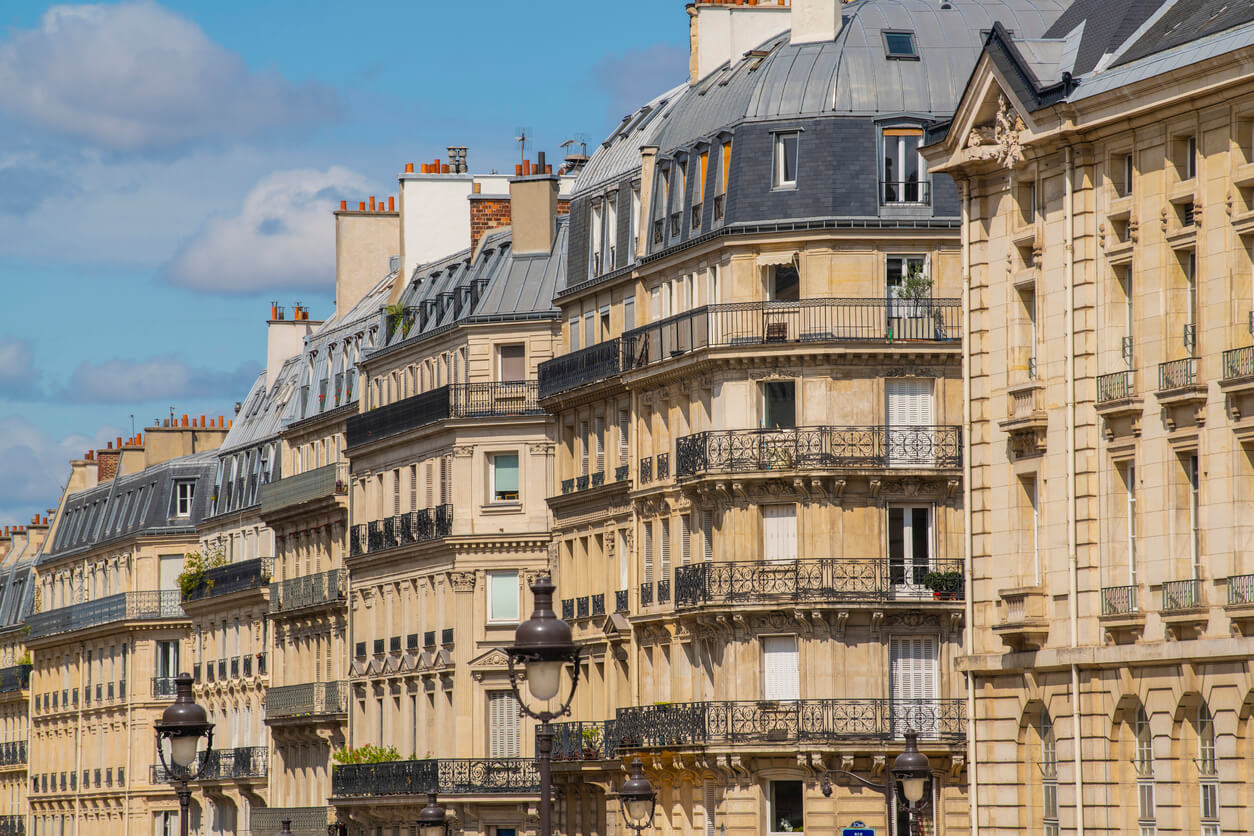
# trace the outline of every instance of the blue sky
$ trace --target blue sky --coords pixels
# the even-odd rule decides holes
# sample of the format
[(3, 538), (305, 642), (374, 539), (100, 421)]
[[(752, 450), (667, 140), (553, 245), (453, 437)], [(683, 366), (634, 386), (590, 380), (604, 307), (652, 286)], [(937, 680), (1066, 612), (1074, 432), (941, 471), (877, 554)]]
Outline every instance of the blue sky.
[(407, 163), (429, 160), (451, 144), (468, 145), (472, 171), (513, 170), (517, 128), (528, 127), (536, 148), (558, 157), (558, 143), (582, 132), (593, 147), (631, 107), (685, 78), (687, 62), (687, 18), (682, 0), (583, 3), (482, 0), (477, 3), (385, 2), (354, 4), (180, 0), (166, 3), (5, 4), (0, 44), (0, 285), (0, 523), (20, 523), (55, 504), (72, 458), (107, 440), (169, 413), (229, 414), (264, 364), (264, 323), (271, 299), (307, 304), (316, 319), (330, 311), (333, 270), (332, 209), (338, 202), (395, 193), (395, 176)]

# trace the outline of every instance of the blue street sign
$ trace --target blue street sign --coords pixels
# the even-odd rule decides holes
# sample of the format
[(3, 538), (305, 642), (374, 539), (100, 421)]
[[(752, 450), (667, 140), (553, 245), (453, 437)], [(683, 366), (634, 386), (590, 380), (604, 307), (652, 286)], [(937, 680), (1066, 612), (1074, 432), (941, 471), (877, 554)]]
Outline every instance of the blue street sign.
[(842, 832), (842, 836), (875, 836), (875, 830), (866, 826), (860, 821), (854, 821), (850, 827), (843, 828)]

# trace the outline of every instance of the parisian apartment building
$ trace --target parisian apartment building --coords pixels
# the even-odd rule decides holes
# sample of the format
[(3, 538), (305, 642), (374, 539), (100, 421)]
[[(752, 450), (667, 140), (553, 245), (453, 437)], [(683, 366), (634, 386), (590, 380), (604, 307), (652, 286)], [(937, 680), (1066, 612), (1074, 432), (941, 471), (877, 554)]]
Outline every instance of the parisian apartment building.
[[(1232, 834), (1252, 832), (1250, 720), (1254, 691), (1254, 303), (1254, 6), (1220, 0), (710, 0), (677, 8), (657, 25), (686, 27), (689, 77), (634, 104), (608, 135), (553, 159), (531, 148), (508, 173), (473, 171), (473, 150), (455, 144), (398, 172), (393, 196), (346, 196), (334, 206), (335, 305), (325, 313), (275, 302), (259, 313), (267, 347), (252, 386), (217, 416), (170, 415), (68, 463), (65, 492), (29, 522), (0, 528), (0, 836), (175, 836), (179, 806), (152, 729), (185, 671), (215, 730), (189, 809), (194, 836), (323, 836), (411, 836), (429, 793), (437, 793), (454, 834), (538, 835), (540, 787), (533, 722), (519, 711), (504, 650), (532, 608), (531, 583), (548, 576), (581, 653), (572, 710), (556, 724), (554, 827), (561, 836), (630, 836), (617, 795), (636, 757), (658, 794), (652, 834), (720, 836), (838, 833), (855, 822), (892, 836), (975, 834)], [(913, 824), (880, 794), (828, 778), (839, 769), (879, 783), (913, 731), (932, 769), (931, 796)]]

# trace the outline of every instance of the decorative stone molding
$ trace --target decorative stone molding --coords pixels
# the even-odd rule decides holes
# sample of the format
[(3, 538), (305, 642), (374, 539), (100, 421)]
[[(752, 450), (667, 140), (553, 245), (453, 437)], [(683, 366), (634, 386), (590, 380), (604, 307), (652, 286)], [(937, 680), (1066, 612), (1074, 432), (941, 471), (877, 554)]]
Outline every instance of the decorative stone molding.
[(1006, 99), (1005, 95), (1001, 93), (998, 97), (998, 110), (992, 126), (981, 126), (973, 128), (968, 135), (965, 145), (974, 159), (983, 159), (996, 161), (1007, 169), (1015, 169), (1024, 162), (1024, 156), (1021, 135), (1026, 129), (1025, 123)]
[(472, 571), (451, 571), (448, 573), (450, 585), (455, 592), (473, 592), (476, 582), (476, 572)]

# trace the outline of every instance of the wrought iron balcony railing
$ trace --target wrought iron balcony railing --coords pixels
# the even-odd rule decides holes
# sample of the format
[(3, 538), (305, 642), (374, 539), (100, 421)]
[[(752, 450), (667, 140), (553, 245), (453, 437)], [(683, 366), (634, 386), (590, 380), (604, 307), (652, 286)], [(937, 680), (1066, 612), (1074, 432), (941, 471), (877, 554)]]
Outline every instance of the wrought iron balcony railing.
[(1232, 349), (1225, 351), (1222, 356), (1223, 378), (1225, 380), (1254, 376), (1254, 346)]
[(267, 557), (254, 559), (212, 568), (205, 571), (201, 579), (184, 600), (199, 600), (260, 587), (269, 583), (272, 571), (273, 559)]
[(902, 341), (955, 342), (961, 339), (961, 300), (956, 298), (910, 299), (894, 298), (818, 298), (795, 301), (763, 301), (706, 305), (623, 333), (621, 371), (635, 369), (710, 347), (739, 347), (770, 344), (833, 342)]
[(880, 185), (881, 205), (930, 205), (930, 183), (926, 181), (910, 180), (903, 181), (881, 180)]
[[(714, 605), (797, 602), (880, 602), (898, 600), (963, 600), (962, 559), (938, 559), (916, 563), (880, 558), (828, 558), (787, 561), (707, 562), (675, 567), (675, 605), (677, 609)], [(947, 583), (944, 590), (935, 592), (925, 582), (930, 573), (943, 574), (957, 583)]]
[(591, 596), (591, 616), (600, 616), (605, 615), (605, 596), (602, 592)]
[(639, 594), (640, 606), (651, 606), (654, 601), (654, 583), (650, 582), (640, 583)]
[(228, 780), (232, 779), (266, 777), (268, 765), (267, 750), (266, 746), (255, 746), (211, 751), (202, 780)]
[(329, 821), (333, 821), (333, 809), (326, 807), (257, 807), (250, 810), (251, 828), (250, 833), (257, 836), (279, 832), (283, 821), (290, 821), (292, 833), (302, 836), (326, 836)]
[(625, 613), (629, 611), (629, 589), (615, 590), (615, 613)]
[(655, 478), (659, 480), (670, 479), (670, 457), (669, 453), (664, 452), (658, 454), (655, 458)]
[(304, 503), (347, 494), (349, 482), (348, 462), (336, 462), (330, 464), (270, 482), (261, 486), (259, 494), (260, 512), (263, 516)]
[(1164, 612), (1199, 609), (1202, 605), (1202, 583), (1200, 579), (1190, 579), (1164, 582), (1162, 588), (1162, 608)]
[(19, 765), (27, 762), (27, 740), (0, 742), (0, 765)]
[(876, 698), (738, 702), (696, 702), (622, 708), (617, 711), (615, 726), (618, 749), (720, 745), (791, 744), (802, 742), (881, 741), (902, 739), (906, 730), (916, 731), (921, 739), (956, 743), (966, 739), (966, 702), (959, 699), (892, 699)]
[[(270, 613), (282, 612), (344, 600), (345, 595), (346, 573), (338, 568), (323, 572), (296, 577), (273, 583), (270, 587)], [(225, 667), (219, 670), (219, 678), (225, 678)]]
[(962, 434), (959, 426), (880, 426), (854, 427), (819, 426), (778, 429), (757, 429), (706, 431), (679, 438), (676, 443), (676, 475), (682, 478), (707, 474), (805, 469), (890, 468), (958, 468), (962, 460)]
[(346, 713), (349, 689), (346, 681), (330, 681), (268, 688), (265, 698), (265, 719), (284, 719)]
[(1101, 375), (1096, 378), (1096, 400), (1099, 404), (1131, 397), (1135, 392), (1133, 382), (1133, 373), (1130, 369)]
[(352, 526), (350, 541), (350, 555), (354, 556), (382, 551), (413, 543), (424, 542), (450, 536), (453, 518), (453, 505), (445, 504)]
[(629, 464), (621, 464), (616, 467), (615, 472), (615, 482), (623, 482), (629, 480), (630, 468)]
[(538, 394), (541, 399), (615, 376), (622, 371), (620, 340), (615, 338), (555, 358), (540, 364), (538, 368)]
[(538, 385), (536, 381), (449, 384), (348, 418), (345, 433), (346, 445), (350, 447), (385, 438), (449, 418), (513, 416), (545, 414), (537, 402)]
[(120, 621), (143, 620), (186, 619), (186, 615), (181, 606), (179, 590), (164, 590), (122, 593), (82, 603), (30, 615), (27, 620), (28, 638), (37, 638), (70, 632)]
[(553, 724), (554, 736), (553, 761), (610, 760), (616, 758), (617, 740), (614, 720), (585, 722), (561, 722)]
[(0, 816), (0, 836), (25, 836), (26, 832), (25, 825), (25, 816), (20, 814), (5, 814)]
[(1105, 587), (1101, 589), (1101, 601), (1102, 615), (1108, 616), (1132, 614), (1138, 612), (1137, 597), (1137, 587), (1133, 585), (1123, 585), (1125, 586)]
[(0, 692), (8, 692), (28, 689), (32, 665), (28, 664), (21, 664), (14, 666), (0, 668)]
[(172, 699), (176, 696), (175, 677), (169, 676), (153, 676), (151, 680), (152, 689), (151, 694), (154, 699)]
[(434, 791), (442, 795), (493, 794), (531, 794), (539, 792), (539, 778), (534, 759), (513, 758), (449, 759), (444, 758), (364, 764), (344, 764), (334, 766), (332, 772), (332, 797), (340, 798), (410, 795), (425, 795)]
[(640, 484), (647, 484), (653, 480), (653, 457), (647, 456), (639, 459), (638, 474), (638, 479)]
[(1232, 576), (1227, 579), (1227, 600), (1229, 605), (1237, 605), (1254, 604), (1254, 573), (1236, 576)]
[(1165, 391), (1190, 386), (1196, 383), (1197, 377), (1197, 358), (1190, 357), (1159, 364), (1159, 391)]

